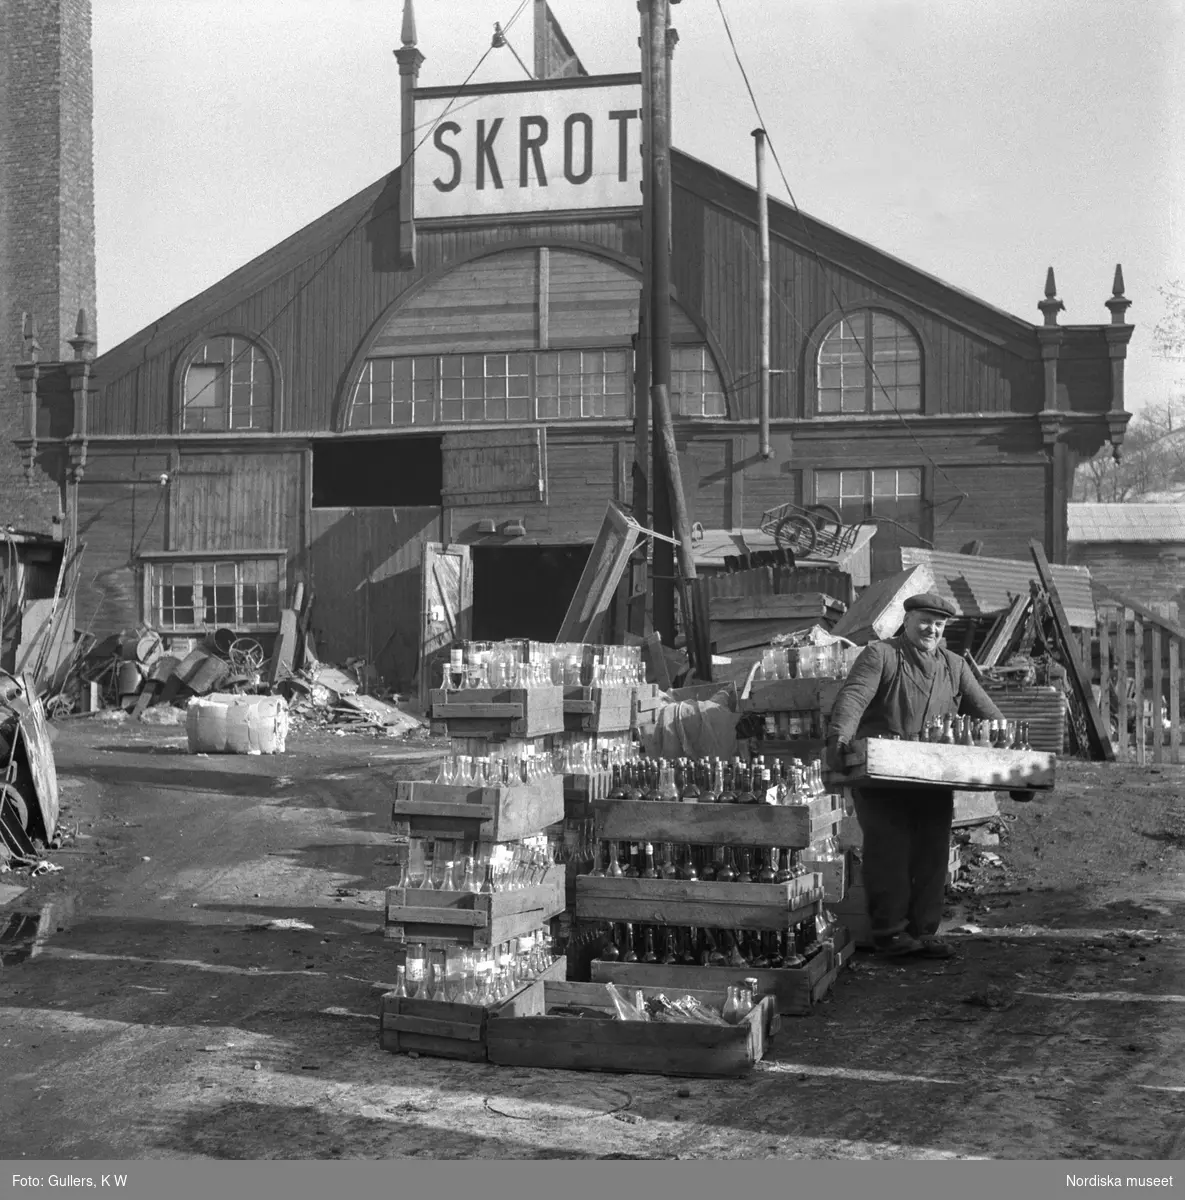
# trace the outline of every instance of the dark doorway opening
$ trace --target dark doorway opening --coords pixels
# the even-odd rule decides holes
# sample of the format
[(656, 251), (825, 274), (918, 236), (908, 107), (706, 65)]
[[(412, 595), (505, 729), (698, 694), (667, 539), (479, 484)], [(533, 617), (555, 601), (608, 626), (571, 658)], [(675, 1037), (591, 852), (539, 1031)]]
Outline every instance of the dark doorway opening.
[(564, 545), (560, 546), (474, 546), (471, 550), (473, 573), (473, 637), (477, 640), (498, 640), (508, 638), (524, 638), (543, 641), (554, 641), (591, 551), (590, 545)]
[(313, 450), (313, 508), (392, 507), (428, 507), (442, 505), (442, 437), (436, 436), (316, 441)]

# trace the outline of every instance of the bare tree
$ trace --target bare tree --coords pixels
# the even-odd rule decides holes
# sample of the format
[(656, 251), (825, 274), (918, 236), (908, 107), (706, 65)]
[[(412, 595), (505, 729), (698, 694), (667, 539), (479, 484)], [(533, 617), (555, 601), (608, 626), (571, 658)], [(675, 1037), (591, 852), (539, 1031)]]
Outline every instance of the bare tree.
[(1185, 401), (1176, 399), (1157, 404), (1147, 405), (1129, 424), (1124, 441), (1122, 458), (1117, 463), (1108, 449), (1079, 465), (1074, 477), (1073, 500), (1101, 503), (1118, 503), (1138, 500), (1148, 494), (1185, 487)]

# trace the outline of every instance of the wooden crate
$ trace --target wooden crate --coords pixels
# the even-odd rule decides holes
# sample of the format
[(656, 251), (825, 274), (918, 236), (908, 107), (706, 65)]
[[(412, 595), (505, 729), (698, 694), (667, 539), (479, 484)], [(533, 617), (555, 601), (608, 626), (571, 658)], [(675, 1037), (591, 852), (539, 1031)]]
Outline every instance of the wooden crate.
[(626, 686), (593, 687), (589, 686), (569, 686), (564, 688), (564, 729), (569, 732), (596, 733), (624, 732), (630, 730), (633, 710), (634, 689)]
[(541, 881), (534, 886), (488, 894), (399, 887), (387, 889), (384, 937), (402, 943), (423, 943), (426, 948), (437, 949), (453, 946), (494, 946), (537, 929), (566, 908), (564, 864), (553, 864)]
[(821, 877), (824, 902), (830, 905), (843, 900), (848, 886), (849, 872), (848, 855), (844, 853), (834, 859), (812, 859), (809, 855), (804, 855), (803, 862), (808, 869)]
[(646, 924), (752, 930), (788, 928), (821, 911), (822, 887), (816, 875), (808, 874), (784, 883), (729, 883), (659, 879), (598, 877), (584, 874), (576, 878), (576, 917), (582, 921), (634, 922)]
[(975, 791), (1021, 789), (1049, 790), (1054, 786), (1056, 755), (1048, 752), (1008, 750), (873, 738), (855, 740), (849, 749), (843, 772), (824, 776), (833, 785), (854, 786), (897, 783), (932, 784)]
[(817, 709), (828, 714), (844, 681), (813, 678), (794, 679), (753, 681), (747, 696), (741, 700), (741, 709), (745, 712), (800, 712)]
[(650, 801), (610, 800), (594, 801), (598, 839), (607, 841), (670, 842), (704, 845), (761, 846), (789, 849), (804, 848), (810, 844), (812, 815), (809, 805), (747, 805)]
[(850, 959), (856, 948), (844, 928), (841, 945), (825, 944), (803, 967), (771, 969), (629, 963), (596, 959), (590, 964), (593, 982), (613, 982), (620, 986), (641, 986), (663, 990), (672, 998), (690, 989), (721, 990), (730, 985), (743, 983), (748, 978), (757, 978), (759, 995), (773, 999), (778, 1012), (783, 1015), (803, 1015), (829, 993), (842, 966)]
[(436, 689), (431, 692), (431, 732), (452, 737), (511, 738), (532, 738), (564, 732), (563, 687), (546, 685), (532, 688), (468, 689), (457, 692)]
[(535, 834), (564, 819), (563, 778), (557, 775), (515, 786), (473, 787), (424, 781), (397, 781), (392, 806), (392, 830), (397, 838), (417, 837), (490, 842), (516, 841)]
[[(608, 1020), (546, 1014), (550, 1006), (574, 1004), (613, 1009), (604, 983), (543, 982), (525, 988), (489, 1017), (486, 1032), (489, 1061), (498, 1065), (621, 1073), (642, 1073), (692, 1077), (732, 1077), (746, 1074), (763, 1056), (770, 1039), (781, 1025), (773, 999), (765, 996), (736, 1026)], [(719, 1009), (727, 996), (722, 990), (688, 992)], [(643, 986), (641, 990), (647, 998), (662, 990)]]
[[(380, 996), (380, 1047), (392, 1053), (415, 1053), (427, 1056), (482, 1062), (488, 1061), (486, 1038), (487, 1019), (491, 1010), (479, 1005), (437, 1001), (420, 998), (396, 997), (391, 991)], [(562, 980), (566, 977), (567, 961), (561, 956), (538, 979)]]
[(652, 728), (655, 723), (657, 711), (661, 703), (661, 691), (656, 683), (646, 683), (634, 686), (631, 714), (631, 728), (638, 729)]

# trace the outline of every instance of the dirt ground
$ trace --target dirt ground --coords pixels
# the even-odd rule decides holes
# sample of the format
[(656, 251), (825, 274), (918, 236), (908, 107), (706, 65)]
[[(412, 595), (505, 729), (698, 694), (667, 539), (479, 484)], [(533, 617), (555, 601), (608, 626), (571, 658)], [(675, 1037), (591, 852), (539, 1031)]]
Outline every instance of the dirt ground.
[[(51, 856), (61, 873), (0, 875), (0, 1063), (0, 1157), (12, 1159), (529, 1158), (808, 1158), (1179, 1159), (1185, 1151), (1185, 801), (1185, 769), (1060, 763), (1057, 792), (1027, 805), (1002, 801), (1001, 844), (969, 872), (972, 885), (948, 913), (960, 954), (953, 962), (885, 963), (861, 952), (812, 1016), (786, 1019), (769, 1055), (747, 1079), (723, 1082), (511, 1069), (391, 1055), (378, 1048), (376, 984), (392, 979), (391, 950), (381, 937), (382, 889), (392, 881), (387, 826), (391, 781), (427, 773), (438, 745), (322, 732), (295, 735), (283, 757), (189, 757), (181, 730), (91, 719), (63, 722), (56, 746), (63, 799), (63, 828), (78, 835)], [(267, 929), (275, 919), (301, 920), (313, 929)]]

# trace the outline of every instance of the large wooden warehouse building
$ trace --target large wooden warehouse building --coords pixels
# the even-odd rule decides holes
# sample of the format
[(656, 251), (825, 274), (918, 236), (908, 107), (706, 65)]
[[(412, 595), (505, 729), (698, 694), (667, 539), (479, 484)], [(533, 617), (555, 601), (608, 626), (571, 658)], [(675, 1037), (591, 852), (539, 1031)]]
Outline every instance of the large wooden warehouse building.
[[(17, 440), (24, 456), (61, 482), (67, 532), (87, 543), (76, 623), (100, 635), (144, 623), (166, 636), (191, 637), (218, 626), (267, 636), (298, 579), (316, 589), (312, 625), (322, 659), (368, 658), (392, 687), (411, 683), (420, 639), (422, 547), (428, 542), (466, 545), (472, 566), (473, 636), (553, 636), (610, 498), (629, 503), (642, 266), (638, 77), (571, 77), (462, 89), (416, 89), (420, 55), (409, 27), (399, 57), (404, 99), (404, 166), (92, 362), (85, 335), (76, 339), (76, 361), (19, 364), (29, 423)], [(1012, 316), (793, 209), (771, 200), (772, 326), (771, 459), (758, 454), (758, 244), (755, 188), (679, 152), (672, 158), (672, 401), (690, 519), (708, 530), (751, 529), (774, 504), (828, 502), (849, 517), (887, 517), (872, 546), (874, 574), (897, 570), (901, 543), (955, 550), (977, 539), (985, 556), (1024, 556), (1032, 536), (1065, 562), (1067, 498), (1075, 462), (1124, 436), (1123, 357), (1131, 331), (1118, 274), (1106, 322), (1061, 326), (1051, 276), (1038, 326)], [(455, 105), (411, 158), (416, 118)]]

